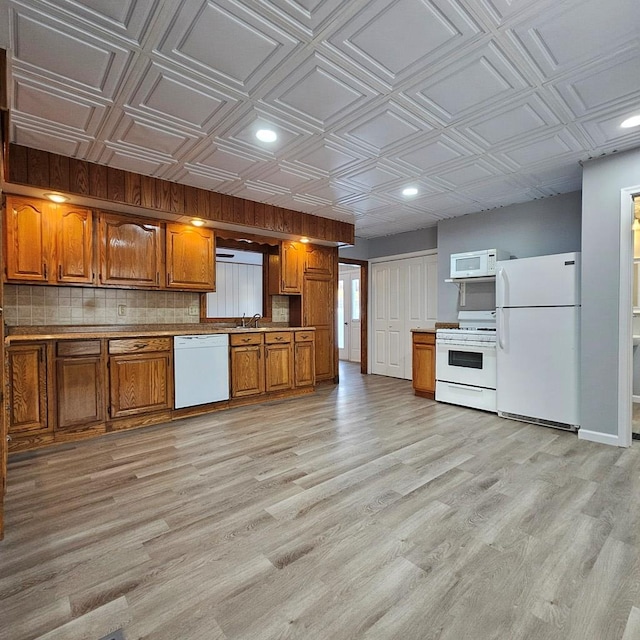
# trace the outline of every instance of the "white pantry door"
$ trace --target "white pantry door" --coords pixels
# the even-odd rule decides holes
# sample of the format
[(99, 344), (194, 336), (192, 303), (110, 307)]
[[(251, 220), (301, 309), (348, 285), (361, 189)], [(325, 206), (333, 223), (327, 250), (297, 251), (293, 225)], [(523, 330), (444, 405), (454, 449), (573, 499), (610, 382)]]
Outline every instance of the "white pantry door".
[(411, 343), (411, 329), (434, 327), (437, 314), (437, 254), (372, 263), (371, 271), (372, 275), (371, 282), (373, 338), (371, 373), (407, 379), (412, 379)]

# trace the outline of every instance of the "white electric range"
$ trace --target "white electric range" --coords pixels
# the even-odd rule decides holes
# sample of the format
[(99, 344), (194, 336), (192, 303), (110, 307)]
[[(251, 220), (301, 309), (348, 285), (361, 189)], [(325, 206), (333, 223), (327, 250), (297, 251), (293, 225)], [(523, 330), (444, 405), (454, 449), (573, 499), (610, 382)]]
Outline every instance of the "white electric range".
[(458, 315), (459, 329), (437, 329), (436, 334), (436, 385), (435, 400), (489, 411), (496, 412), (496, 311), (460, 311)]

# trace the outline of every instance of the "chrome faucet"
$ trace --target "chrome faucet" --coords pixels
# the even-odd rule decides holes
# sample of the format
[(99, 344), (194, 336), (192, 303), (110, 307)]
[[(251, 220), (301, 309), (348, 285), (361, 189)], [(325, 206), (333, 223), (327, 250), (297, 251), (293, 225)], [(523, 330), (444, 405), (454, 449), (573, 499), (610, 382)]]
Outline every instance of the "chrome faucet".
[(257, 313), (252, 316), (252, 317), (249, 321), (247, 326), (251, 327), (252, 322), (254, 323), (254, 327), (258, 329), (258, 322), (261, 317), (263, 317), (259, 314)]

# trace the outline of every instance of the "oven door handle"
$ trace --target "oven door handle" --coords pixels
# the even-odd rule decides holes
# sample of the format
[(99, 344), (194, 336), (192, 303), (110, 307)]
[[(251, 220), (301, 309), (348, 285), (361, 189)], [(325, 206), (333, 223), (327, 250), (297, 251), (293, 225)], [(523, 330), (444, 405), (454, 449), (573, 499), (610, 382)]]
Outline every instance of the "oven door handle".
[(487, 389), (485, 388), (467, 385), (459, 383), (446, 382), (447, 386), (481, 393), (483, 391)]

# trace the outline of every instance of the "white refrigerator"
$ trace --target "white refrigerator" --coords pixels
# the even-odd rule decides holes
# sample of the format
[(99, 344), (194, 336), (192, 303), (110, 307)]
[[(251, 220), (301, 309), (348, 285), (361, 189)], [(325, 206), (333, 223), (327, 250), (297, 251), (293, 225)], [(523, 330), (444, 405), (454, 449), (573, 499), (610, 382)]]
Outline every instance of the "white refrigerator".
[(498, 261), (496, 267), (497, 375), (497, 411), (500, 416), (574, 431), (579, 428), (579, 338), (580, 316), (580, 253), (575, 252), (503, 261)]

